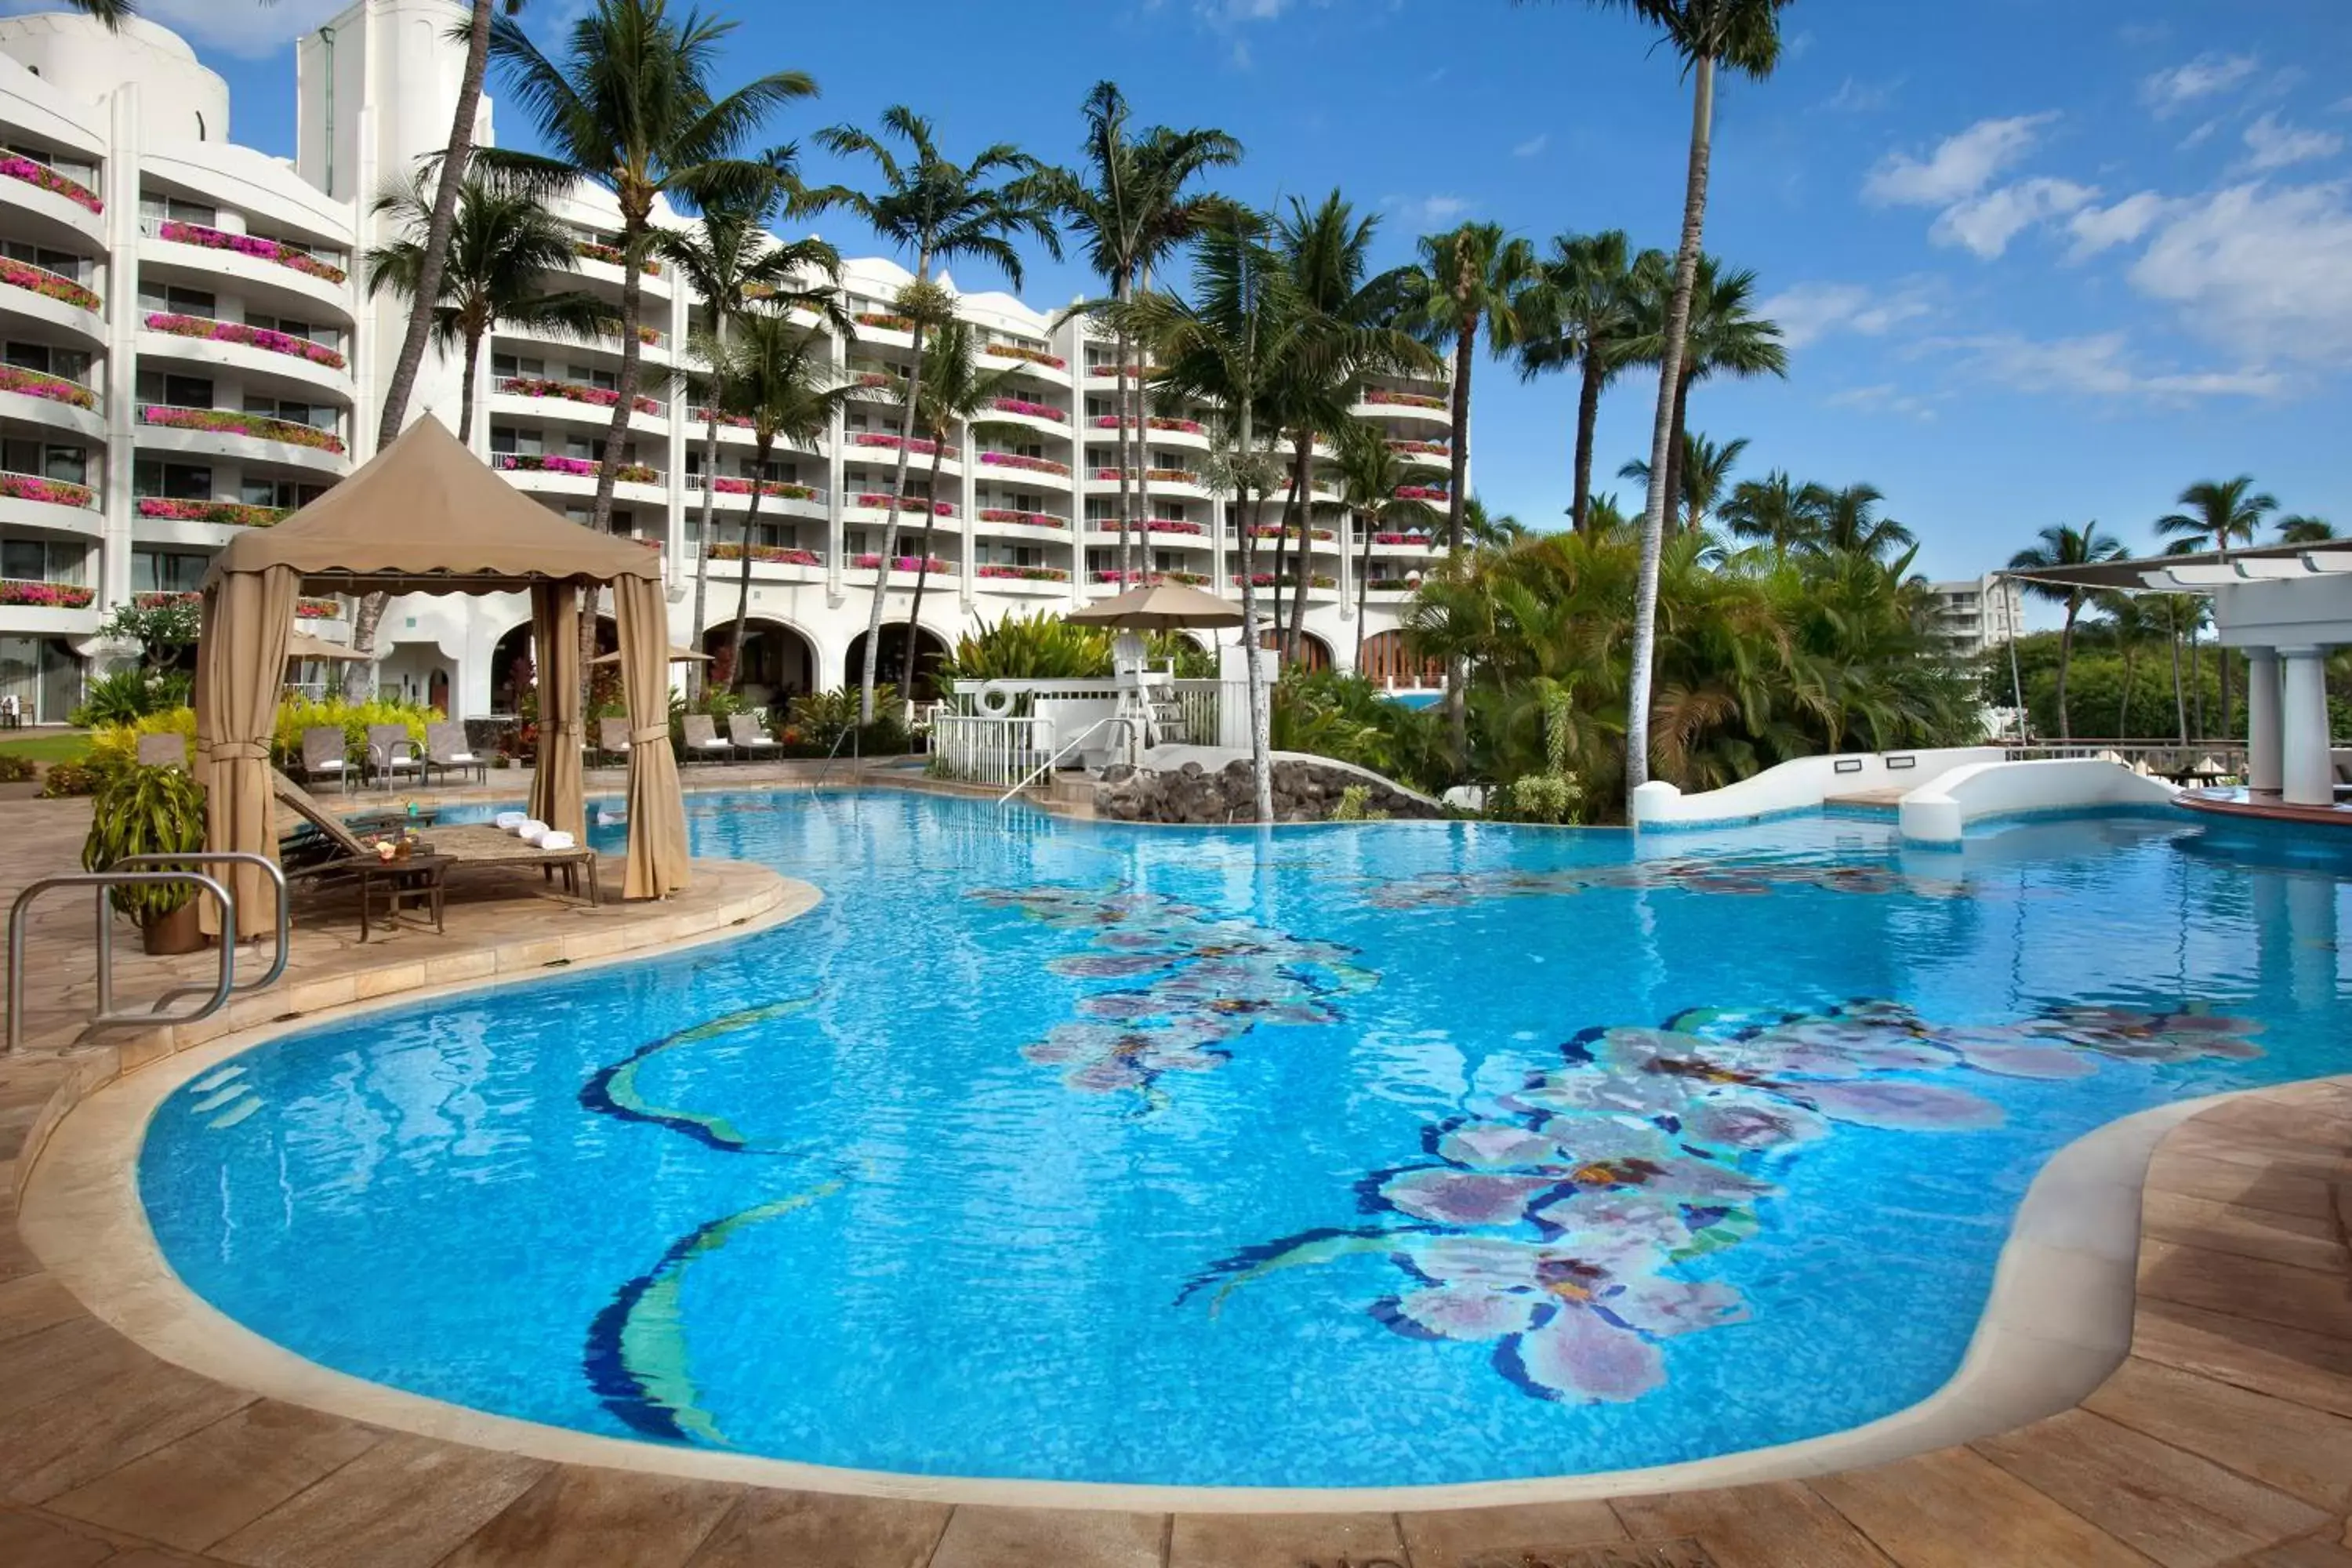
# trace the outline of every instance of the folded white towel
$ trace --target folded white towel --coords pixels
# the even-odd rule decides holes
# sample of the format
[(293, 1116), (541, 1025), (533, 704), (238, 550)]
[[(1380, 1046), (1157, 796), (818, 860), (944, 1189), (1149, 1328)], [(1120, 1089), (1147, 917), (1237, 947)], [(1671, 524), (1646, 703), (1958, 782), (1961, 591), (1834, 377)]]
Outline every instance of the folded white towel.
[(477, 760), (471, 752), (452, 752), (447, 760), (453, 764), (471, 764)]
[(510, 830), (526, 842), (536, 843), (549, 829), (549, 824), (534, 819), (529, 819), (518, 825)]
[(538, 840), (538, 847), (547, 850), (567, 849), (575, 847), (576, 842), (572, 835), (560, 830), (550, 830)]
[(528, 813), (518, 811), (504, 811), (497, 814), (493, 819), (494, 825), (501, 830), (512, 832), (529, 820)]

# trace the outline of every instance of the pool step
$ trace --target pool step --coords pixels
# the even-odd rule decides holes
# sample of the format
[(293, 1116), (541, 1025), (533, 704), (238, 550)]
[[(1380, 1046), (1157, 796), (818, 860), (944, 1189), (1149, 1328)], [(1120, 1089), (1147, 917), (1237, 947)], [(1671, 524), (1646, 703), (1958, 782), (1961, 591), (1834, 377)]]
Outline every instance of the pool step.
[(1823, 801), (1824, 813), (1843, 816), (1857, 816), (1872, 818), (1895, 818), (1899, 816), (1899, 804), (1903, 796), (1914, 786), (1907, 784), (1828, 796)]

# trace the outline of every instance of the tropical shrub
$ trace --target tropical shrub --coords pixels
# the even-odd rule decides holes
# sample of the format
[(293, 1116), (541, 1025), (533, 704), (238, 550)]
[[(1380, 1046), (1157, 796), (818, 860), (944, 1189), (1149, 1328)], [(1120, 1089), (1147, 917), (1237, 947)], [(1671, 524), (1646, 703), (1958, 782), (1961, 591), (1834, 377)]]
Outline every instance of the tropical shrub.
[(1334, 671), (1309, 671), (1296, 667), (1285, 671), (1274, 689), (1269, 724), (1274, 749), (1310, 753), (1352, 763), (1417, 789), (1441, 787), (1450, 770), (1443, 751), (1443, 727), (1435, 710), (1415, 710), (1387, 700), (1375, 685), (1355, 675)]
[(37, 775), (37, 766), (31, 758), (19, 754), (0, 752), (0, 784), (29, 782)]
[[(104, 871), (129, 856), (197, 852), (204, 847), (205, 829), (205, 792), (186, 769), (168, 766), (140, 766), (135, 763), (103, 772), (93, 805), (92, 823), (81, 857), (85, 870)], [(197, 889), (185, 882), (161, 885), (116, 887), (110, 892), (114, 908), (144, 924), (176, 911), (194, 898)]]
[[(129, 603), (118, 605), (100, 628), (100, 637), (139, 643), (144, 665), (152, 668), (174, 664), (182, 651), (198, 642), (201, 627), (201, 599), (199, 595), (157, 594), (137, 595)], [(152, 711), (152, 703), (142, 711)]]
[(1350, 784), (1343, 787), (1339, 800), (1331, 810), (1329, 819), (1333, 821), (1370, 821), (1387, 820), (1390, 815), (1387, 811), (1370, 807), (1370, 786), (1364, 784)]
[(1008, 612), (992, 626), (982, 618), (978, 631), (965, 633), (936, 673), (941, 687), (959, 679), (1064, 679), (1108, 678), (1112, 672), (1112, 636), (1103, 629), (1076, 625), (1046, 611), (1021, 616)]
[(1581, 788), (1573, 779), (1556, 773), (1527, 773), (1512, 783), (1506, 795), (1508, 819), (1524, 822), (1556, 825), (1576, 822), (1583, 799)]
[[(853, 748), (844, 739), (854, 727), (861, 707), (860, 689), (853, 684), (830, 692), (810, 694), (792, 700), (785, 722), (776, 731), (788, 756), (818, 756), (849, 752)], [(908, 750), (909, 733), (898, 716), (899, 700), (895, 688), (887, 682), (877, 684), (875, 698), (877, 719), (858, 729), (854, 749), (860, 756), (896, 755)]]
[(421, 748), (425, 739), (425, 726), (445, 717), (439, 710), (385, 697), (357, 703), (340, 698), (317, 700), (290, 695), (281, 701), (274, 727), (272, 741), (273, 760), (282, 765), (289, 760), (299, 763), (302, 753), (302, 733), (308, 729), (332, 726), (344, 731), (347, 757), (355, 763), (365, 758), (366, 731), (370, 725), (397, 723), (404, 726), (413, 741)]
[(178, 707), (188, 700), (191, 679), (183, 672), (140, 669), (116, 669), (86, 687), (83, 700), (68, 717), (76, 727), (88, 728), (128, 724), (163, 710)]
[(50, 765), (44, 775), (42, 798), (59, 798), (94, 795), (106, 776), (99, 768), (81, 763), (60, 763)]
[(184, 737), (189, 756), (194, 756), (196, 727), (193, 709), (181, 704), (157, 708), (127, 720), (99, 723), (93, 728), (86, 763), (102, 774), (110, 774), (137, 764), (137, 747), (140, 737), (150, 734), (176, 733)]

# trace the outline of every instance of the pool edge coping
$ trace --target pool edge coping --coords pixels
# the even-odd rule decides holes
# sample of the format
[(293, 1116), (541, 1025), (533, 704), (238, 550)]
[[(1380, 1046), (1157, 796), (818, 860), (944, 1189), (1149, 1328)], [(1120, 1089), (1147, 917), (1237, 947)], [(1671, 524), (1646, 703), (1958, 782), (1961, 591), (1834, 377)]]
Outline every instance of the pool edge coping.
[[(486, 988), (480, 979), (411, 990), (235, 1032), (132, 1068), (81, 1093), (17, 1163), (18, 1232), (41, 1264), (89, 1312), (160, 1358), (230, 1386), (399, 1432), (547, 1461), (780, 1489), (897, 1500), (1088, 1510), (1238, 1514), (1441, 1510), (1580, 1501), (1801, 1479), (1895, 1460), (2012, 1430), (2078, 1405), (2129, 1356), (2137, 1300), (2142, 1191), (2153, 1157), (2172, 1130), (2222, 1101), (2299, 1086), (2266, 1085), (2148, 1108), (2095, 1127), (2051, 1153), (2018, 1205), (1976, 1326), (1954, 1374), (1923, 1400), (1860, 1426), (1789, 1443), (1672, 1464), (1570, 1476), (1377, 1488), (1215, 1487), (934, 1476), (860, 1469), (646, 1442), (491, 1414), (335, 1371), (306, 1358), (231, 1319), (184, 1284), (163, 1258), (137, 1192), (137, 1154), (149, 1120), (168, 1094), (215, 1065), (281, 1035), (438, 996)], [(786, 922), (819, 902), (817, 889), (797, 883), (810, 897), (756, 926), (727, 926), (656, 950), (677, 952)], [(596, 959), (594, 966), (658, 955), (643, 949)]]

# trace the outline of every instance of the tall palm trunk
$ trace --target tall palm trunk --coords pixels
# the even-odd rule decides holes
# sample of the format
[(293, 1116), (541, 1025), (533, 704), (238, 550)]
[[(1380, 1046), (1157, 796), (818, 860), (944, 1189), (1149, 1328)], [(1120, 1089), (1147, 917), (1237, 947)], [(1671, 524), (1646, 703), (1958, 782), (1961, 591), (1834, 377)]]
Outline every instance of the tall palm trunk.
[[(698, 649), (705, 623), (710, 553), (714, 541), (719, 450), (719, 395), (716, 382), (707, 390), (712, 401), (707, 408), (702, 459), (703, 494), (699, 517), (690, 634)], [(705, 665), (690, 661), (688, 668), (690, 694), (698, 700), (706, 694)]]
[(1667, 459), (1666, 484), (1669, 526), (1675, 531), (1696, 527), (1698, 519), (1685, 492), (1685, 479), (1684, 469), (1685, 458), (1686, 412), (1691, 379), (1686, 371), (1680, 378), (1675, 397)]
[(1583, 355), (1575, 440), (1572, 511), (1572, 527), (1580, 534), (1587, 532), (1590, 510), (1592, 455), (1605, 369), (1597, 358), (1594, 346), (1589, 343)]
[(2118, 725), (2116, 734), (2116, 740), (2127, 740), (2133, 737), (2130, 723), (2130, 708), (2137, 647), (2136, 642), (2126, 639), (2123, 645), (2122, 694), (2119, 709)]
[(2175, 696), (2179, 741), (2185, 747), (2189, 739), (2188, 712), (2182, 678), (2180, 638), (2176, 630), (2170, 637), (2172, 679)]
[[(410, 317), (380, 415), (375, 447), (379, 452), (399, 435), (430, 338), (457, 205), (470, 154), (486, 72), (488, 37), (494, 0), (473, 0), (467, 33), (467, 53), (420, 264)], [(353, 623), (353, 646), (356, 652), (371, 655), (388, 596), (379, 592), (363, 595)], [(362, 700), (373, 690), (373, 664), (354, 664), (346, 679), (356, 677)], [(465, 395), (471, 396), (470, 375)]]
[[(929, 574), (937, 513), (937, 494), (947, 437), (944, 431), (935, 428), (932, 435), (934, 446), (929, 475), (924, 522), (919, 537), (918, 574), (909, 611), (902, 660), (902, 696), (911, 699), (913, 693), (920, 613)], [(964, 569), (971, 571), (974, 564), (967, 560)]]
[(2201, 639), (2198, 628), (2192, 626), (2189, 637), (2190, 681), (2195, 709), (2195, 735), (2200, 741), (2208, 738), (2209, 732), (2207, 726), (2201, 679)]
[[(875, 717), (876, 676), (889, 574), (888, 563), (895, 557), (912, 442), (920, 398), (928, 323), (919, 320), (914, 322), (913, 350), (905, 397), (890, 500), (869, 614), (861, 676), (860, 724), (872, 724)], [(928, 293), (929, 253), (928, 249), (919, 255), (916, 279), (919, 300)]]
[(1353, 666), (1358, 676), (1362, 677), (1362, 655), (1365, 639), (1364, 620), (1367, 602), (1368, 585), (1375, 534), (1378, 525), (1376, 518), (1368, 515), (1363, 517), (1364, 536), (1357, 580), (1356, 636)]
[[(1129, 585), (1136, 567), (1134, 542), (1135, 512), (1132, 503), (1132, 481), (1139, 476), (1140, 424), (1129, 425), (1129, 339), (1122, 333), (1116, 340), (1115, 352), (1118, 354), (1114, 395), (1115, 420), (1115, 459), (1118, 468), (1118, 585), (1122, 592)], [(1122, 275), (1114, 284), (1114, 295), (1123, 305), (1132, 295), (1129, 280)], [(1076, 491), (1083, 498), (1083, 481)]]
[(2068, 680), (2074, 628), (2079, 607), (2075, 602), (2070, 601), (2067, 606), (2062, 635), (2056, 693), (2060, 724), (2060, 736), (2062, 746), (2071, 742), (2071, 727), (2067, 699)]
[[(1123, 403), (1119, 411), (1123, 421), (1130, 416), (1136, 487), (1135, 500), (1136, 516), (1146, 525), (1136, 530), (1136, 569), (1148, 577), (1150, 554), (1149, 522), (1152, 515), (1148, 460), (1145, 383), (1139, 368), (1145, 347), (1139, 341), (1129, 345), (1137, 358), (1139, 373), (1130, 385), (1131, 408)], [(1146, 265), (1130, 286), (1130, 298), (1138, 285), (1147, 289), (1150, 286), (1150, 268)]]
[[(1308, 580), (1311, 574), (1311, 544), (1313, 509), (1311, 484), (1313, 432), (1302, 430), (1297, 438), (1293, 479), (1298, 511), (1297, 556), (1294, 568), (1298, 581), (1294, 587), (1283, 655), (1286, 662), (1297, 663), (1303, 646), (1303, 622)], [(1281, 591), (1281, 579), (1278, 571), (1276, 580), (1277, 597)], [(1286, 538), (1290, 525), (1286, 521)]]
[[(590, 523), (600, 532), (610, 532), (615, 483), (630, 437), (643, 349), (639, 323), (643, 297), (639, 248), (647, 229), (641, 219), (625, 216), (622, 241), (624, 282), (621, 306), (623, 354), (616, 400), (601, 454)], [(597, 630), (593, 597), (602, 590), (591, 590), (592, 602), (582, 616), (583, 716), (591, 712), (584, 696), (593, 677), (587, 662), (594, 657)]]
[(485, 333), (482, 328), (468, 327), (464, 339), (461, 403), (458, 429), (461, 441), (469, 451), (473, 449), (475, 437), (476, 383), (480, 347)]
[[(1469, 453), (1469, 416), (1473, 359), (1478, 322), (1476, 312), (1470, 313), (1458, 334), (1454, 356), (1448, 507), (1448, 561), (1459, 562), (1466, 502), (1466, 470)], [(1446, 661), (1444, 700), (1453, 750), (1459, 764), (1467, 767), (1468, 747), (1465, 686), (1467, 674), (1466, 661), (1457, 658)]]
[[(1261, 663), (1260, 633), (1254, 574), (1255, 557), (1255, 536), (1245, 523), (1240, 534), (1242, 562), (1243, 637), (1245, 652), (1245, 686), (1251, 737), (1255, 816), (1261, 824), (1273, 820), (1270, 749), (1270, 711)], [(1239, 449), (1245, 463), (1254, 453), (1251, 389), (1240, 398)], [(1236, 500), (1245, 512), (1251, 511), (1246, 478), (1235, 482)]]
[(762, 427), (758, 433), (749, 505), (742, 526), (741, 555), (740, 563), (738, 607), (734, 618), (731, 647), (733, 664), (730, 683), (730, 691), (740, 692), (744, 685), (745, 643), (751, 584), (755, 525), (764, 493), (765, 477), (777, 433)]
[(1694, 66), (1694, 110), (1683, 226), (1665, 328), (1659, 391), (1654, 423), (1648, 495), (1644, 511), (1634, 631), (1628, 685), (1626, 780), (1630, 810), (1632, 793), (1648, 779), (1658, 587), (1667, 494), (1664, 484), (1671, 450), (1674, 408), (1688, 329), (1691, 304), (1701, 247), (1709, 163), (1715, 63), (1711, 54), (1702, 49)]

